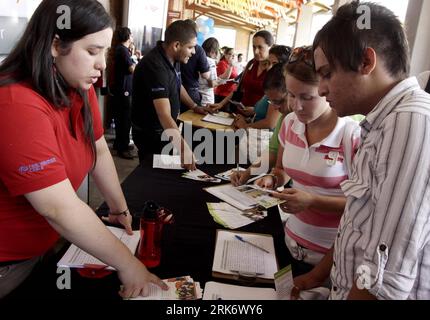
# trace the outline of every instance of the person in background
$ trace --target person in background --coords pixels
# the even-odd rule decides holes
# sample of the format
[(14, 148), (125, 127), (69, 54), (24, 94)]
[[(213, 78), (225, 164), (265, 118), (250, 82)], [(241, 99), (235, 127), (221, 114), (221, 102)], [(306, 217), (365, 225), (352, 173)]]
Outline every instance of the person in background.
[(238, 75), (241, 75), (245, 67), (245, 65), (243, 59), (243, 54), (241, 53), (240, 52), (237, 56), (237, 60), (235, 64), (235, 66), (237, 70)]
[[(260, 30), (253, 37), (253, 45), (254, 57), (247, 65), (243, 73), (243, 75), (236, 91), (231, 93), (221, 101), (215, 104), (210, 106), (213, 111), (219, 110), (227, 107), (231, 100), (242, 103), (245, 106), (254, 106), (264, 95), (263, 85), (262, 85), (267, 72), (267, 67), (266, 62), (268, 58), (270, 49), (274, 42), (273, 36), (267, 30)], [(238, 107), (237, 112), (241, 111)]]
[(333, 245), (346, 200), (339, 184), (348, 179), (351, 163), (358, 146), (360, 133), (358, 124), (350, 118), (339, 118), (326, 100), (318, 95), (319, 78), (313, 67), (312, 47), (300, 47), (294, 49), (285, 69), (287, 95), (277, 97), (281, 100), (288, 98), (288, 103), (293, 112), (285, 117), (279, 133), (280, 144), (276, 166), (269, 174), (256, 181), (257, 185), (275, 190), (292, 180), (292, 188), (288, 188), (281, 192), (276, 192), (272, 196), (286, 201), (279, 207), (286, 213), (290, 214), (285, 224), (285, 241), (292, 258), (292, 270), (294, 277), (307, 272), (320, 261)]
[[(180, 63), (186, 64), (195, 52), (195, 48), (197, 41), (197, 34), (193, 25), (186, 21), (180, 20), (174, 22), (166, 29), (164, 42), (159, 42), (156, 47), (141, 60), (137, 66), (134, 74), (133, 83), (132, 116), (132, 130), (133, 140), (138, 150), (140, 162), (148, 161), (152, 163), (153, 154), (159, 154), (166, 151), (165, 147), (173, 146), (181, 153), (181, 162), (184, 168), (192, 171), (196, 168), (194, 156), (191, 149), (182, 137), (176, 122), (180, 109), (181, 101), (196, 113), (207, 114), (206, 109), (198, 106), (189, 96), (181, 83), (180, 70)], [(172, 142), (162, 138), (163, 131), (170, 138)]]
[[(105, 139), (97, 99), (93, 85), (106, 67), (105, 52), (111, 44), (112, 32), (112, 20), (101, 4), (94, 0), (43, 0), (31, 18), (25, 31), (14, 49), (0, 66), (0, 126), (1, 130), (0, 157), (0, 298), (10, 294), (30, 275), (33, 269), (56, 243), (60, 235), (108, 265), (114, 267), (123, 286), (119, 293), (124, 299), (148, 294), (151, 282), (167, 290), (166, 285), (154, 275), (130, 252), (128, 248), (109, 231), (87, 204), (79, 199), (76, 192), (86, 176), (90, 173), (110, 208), (109, 222), (123, 224), (128, 234), (132, 234), (130, 213), (119, 183), (114, 164)], [(59, 6), (70, 7), (71, 29), (59, 28), (57, 22), (62, 13), (56, 13)]]
[(216, 87), (218, 83), (217, 80), (217, 73), (216, 60), (219, 50), (219, 43), (217, 39), (212, 37), (207, 39), (203, 42), (202, 47), (206, 54), (210, 72), (210, 76), (209, 79), (204, 79), (201, 75), (199, 81), (199, 91), (202, 98), (201, 101), (201, 105), (205, 106), (209, 104), (213, 104), (215, 102), (214, 91), (214, 87)]
[[(430, 204), (429, 200), (430, 188), (430, 96), (420, 88), (416, 78), (408, 78), (410, 66), (409, 48), (405, 31), (402, 24), (392, 11), (375, 3), (354, 1), (339, 8), (334, 17), (319, 31), (314, 40), (313, 51), (316, 69), (320, 77), (319, 94), (327, 99), (339, 115), (363, 114), (367, 117), (360, 123), (362, 142), (354, 160), (351, 178), (342, 184), (342, 189), (347, 198), (346, 205), (333, 248), (311, 272), (299, 278), (294, 279), (295, 289), (292, 294), (294, 298), (303, 290), (317, 286), (331, 275), (331, 299), (380, 299), (385, 300), (430, 299), (430, 265), (429, 261), (430, 251)], [(371, 14), (371, 29), (357, 28), (363, 18), (357, 13), (364, 5)]]
[(113, 65), (111, 78), (114, 81), (110, 85), (112, 96), (112, 101), (115, 124), (115, 140), (113, 146), (119, 157), (132, 160), (135, 156), (130, 151), (134, 149), (130, 144), (131, 114), (132, 82), (133, 74), (136, 64), (133, 60), (130, 48), (133, 38), (130, 29), (126, 27), (120, 27), (115, 30), (113, 42), (118, 44), (114, 47)]
[[(244, 110), (242, 110), (242, 114), (237, 116), (234, 123), (234, 126), (239, 129), (245, 129), (249, 128), (260, 129), (268, 129), (272, 130), (275, 127), (280, 115), (277, 107), (269, 104), (269, 99), (266, 94), (258, 101), (254, 107), (248, 107)], [(266, 67), (269, 71), (276, 63), (286, 64), (291, 53), (291, 48), (283, 45), (275, 45), (270, 49)], [(252, 116), (253, 121), (249, 122), (245, 119)], [(264, 88), (264, 81), (263, 86)]]
[(227, 47), (225, 49), (222, 57), (217, 65), (217, 70), (218, 77), (221, 81), (221, 84), (215, 88), (215, 101), (221, 101), (231, 94), (232, 92), (236, 90), (236, 83), (233, 81), (225, 82), (228, 80), (234, 80), (238, 75), (237, 69), (234, 64), (234, 60), (235, 56), (234, 49)]
[[(199, 79), (201, 78), (206, 80), (210, 79), (211, 73), (206, 54), (203, 48), (196, 43), (195, 52), (188, 61), (187, 63), (181, 63), (180, 67), (181, 69), (181, 74), (182, 84), (188, 94), (195, 103), (199, 106), (201, 106), (202, 97), (199, 91)], [(189, 19), (184, 21), (191, 25), (197, 31), (197, 27), (196, 23), (192, 20)], [(181, 114), (189, 109), (187, 104), (181, 104)]]

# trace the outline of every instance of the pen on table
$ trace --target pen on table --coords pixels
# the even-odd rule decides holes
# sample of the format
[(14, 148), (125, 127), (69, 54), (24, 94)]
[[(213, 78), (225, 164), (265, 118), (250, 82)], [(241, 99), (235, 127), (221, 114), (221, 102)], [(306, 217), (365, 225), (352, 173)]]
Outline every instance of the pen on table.
[(270, 253), (269, 251), (251, 242), (246, 240), (240, 236), (239, 235), (235, 235), (235, 238), (254, 247), (264, 251), (264, 252), (269, 253)]

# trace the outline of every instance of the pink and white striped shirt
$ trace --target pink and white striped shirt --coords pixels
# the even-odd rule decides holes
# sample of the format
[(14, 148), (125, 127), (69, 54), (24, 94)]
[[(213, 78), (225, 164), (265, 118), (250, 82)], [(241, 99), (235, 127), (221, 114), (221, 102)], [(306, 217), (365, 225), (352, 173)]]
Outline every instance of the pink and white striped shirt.
[[(360, 126), (350, 118), (339, 118), (333, 131), (322, 141), (309, 146), (305, 135), (306, 125), (299, 121), (293, 112), (285, 118), (279, 133), (279, 140), (284, 149), (282, 162), (284, 170), (293, 181), (293, 188), (314, 194), (325, 196), (344, 196), (340, 186), (341, 182), (348, 179), (348, 172), (346, 164), (352, 162), (352, 158), (356, 151), (360, 140)], [(329, 250), (334, 241), (341, 216), (324, 210), (310, 208), (297, 214), (290, 216), (285, 225), (285, 232), (300, 245), (314, 251), (325, 253)], [(344, 158), (350, 156), (349, 162)]]

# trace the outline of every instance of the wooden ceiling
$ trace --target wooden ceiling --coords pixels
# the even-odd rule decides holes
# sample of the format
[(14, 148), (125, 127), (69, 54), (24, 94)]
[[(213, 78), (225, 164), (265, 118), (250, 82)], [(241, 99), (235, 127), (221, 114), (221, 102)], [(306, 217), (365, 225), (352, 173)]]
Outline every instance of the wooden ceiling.
[(280, 19), (285, 19), (290, 24), (296, 23), (300, 10), (301, 5), (306, 4), (311, 4), (315, 14), (324, 13), (331, 10), (334, 0), (321, 0), (317, 1), (309, 0), (185, 0), (185, 8), (194, 11), (194, 19), (202, 15), (212, 18), (219, 25), (228, 25), (238, 29), (243, 29), (250, 32), (254, 32), (261, 29), (275, 29)]

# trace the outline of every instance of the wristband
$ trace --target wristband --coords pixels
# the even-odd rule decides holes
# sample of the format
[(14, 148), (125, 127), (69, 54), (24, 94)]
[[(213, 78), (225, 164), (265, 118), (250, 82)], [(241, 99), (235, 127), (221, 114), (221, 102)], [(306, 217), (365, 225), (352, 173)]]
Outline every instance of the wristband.
[(126, 215), (130, 213), (128, 207), (125, 211), (114, 213), (110, 212), (109, 215), (118, 216), (122, 215), (126, 216), (128, 216)]

